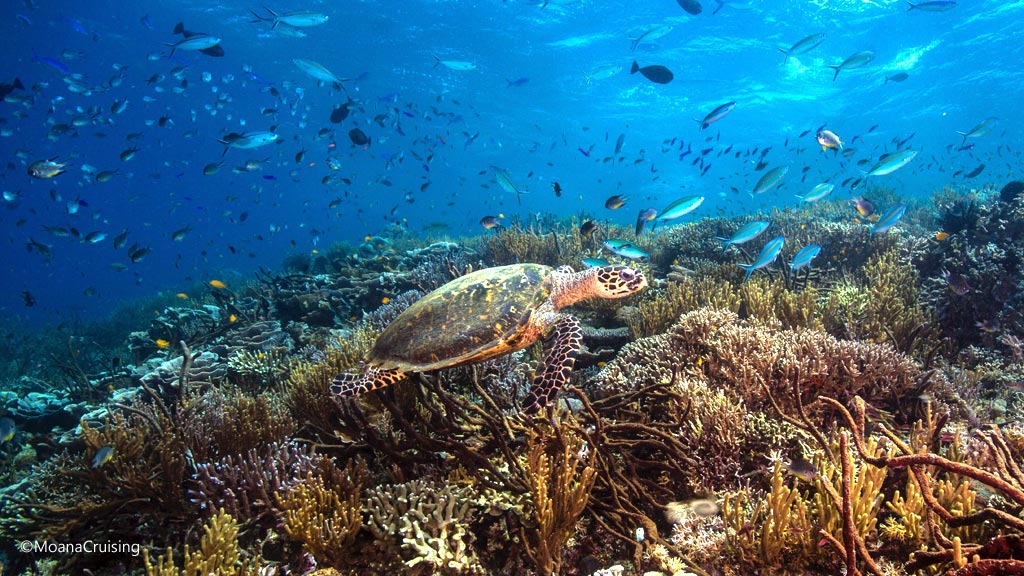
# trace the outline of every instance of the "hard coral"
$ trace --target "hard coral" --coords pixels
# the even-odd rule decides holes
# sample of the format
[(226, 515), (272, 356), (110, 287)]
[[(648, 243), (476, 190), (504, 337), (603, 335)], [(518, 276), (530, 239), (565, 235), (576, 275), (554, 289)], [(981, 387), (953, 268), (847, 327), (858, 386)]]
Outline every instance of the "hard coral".
[[(920, 369), (908, 358), (896, 353), (890, 345), (839, 340), (819, 330), (784, 330), (778, 325), (753, 319), (741, 320), (734, 312), (704, 308), (685, 314), (666, 333), (630, 343), (591, 383), (592, 395), (598, 397), (639, 388), (660, 382), (673, 382), (680, 374), (706, 382), (713, 388), (720, 388), (753, 410), (766, 407), (765, 388), (781, 399), (783, 406), (795, 407), (799, 399), (808, 404), (821, 393), (844, 399), (859, 394), (884, 409), (900, 412), (902, 398), (919, 394), (922, 386)], [(793, 391), (799, 391), (802, 398), (796, 398)]]
[(203, 529), (205, 533), (200, 543), (199, 550), (192, 552), (185, 545), (183, 569), (179, 569), (174, 562), (172, 548), (168, 548), (166, 556), (161, 555), (153, 565), (150, 561), (149, 550), (143, 549), (146, 576), (254, 576), (259, 573), (250, 563), (242, 561), (237, 541), (238, 528), (233, 517), (221, 510), (212, 517)]
[(374, 536), (376, 546), (392, 559), (393, 567), (403, 566), (406, 574), (485, 574), (472, 545), (476, 537), (469, 529), (476, 512), (472, 504), (474, 490), (471, 486), (443, 485), (428, 479), (419, 479), (401, 484), (386, 484), (367, 489), (364, 507), (367, 527)]
[(284, 532), (289, 538), (302, 544), (303, 550), (315, 557), (317, 564), (341, 568), (345, 563), (349, 550), (362, 526), (362, 510), (360, 496), (368, 477), (364, 462), (352, 459), (343, 471), (333, 467), (321, 467), (316, 471), (308, 473), (304, 479), (284, 494), (276, 494), (277, 504), (284, 516)]

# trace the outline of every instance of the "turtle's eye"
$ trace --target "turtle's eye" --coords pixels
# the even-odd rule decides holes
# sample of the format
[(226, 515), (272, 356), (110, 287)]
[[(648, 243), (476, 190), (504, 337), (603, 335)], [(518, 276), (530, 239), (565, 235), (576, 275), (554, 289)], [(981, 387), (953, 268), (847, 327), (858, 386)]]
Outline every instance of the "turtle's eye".
[(619, 271), (620, 279), (626, 282), (632, 281), (636, 277), (633, 271), (626, 269), (624, 269)]

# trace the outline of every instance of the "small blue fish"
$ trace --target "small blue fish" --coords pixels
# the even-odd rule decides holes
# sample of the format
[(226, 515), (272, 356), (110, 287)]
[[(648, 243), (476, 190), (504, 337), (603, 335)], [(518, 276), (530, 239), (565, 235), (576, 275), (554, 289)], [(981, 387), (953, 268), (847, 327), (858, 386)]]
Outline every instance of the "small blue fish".
[(769, 240), (752, 264), (740, 264), (738, 265), (746, 271), (744, 282), (748, 280), (753, 271), (768, 266), (776, 260), (781, 252), (784, 244), (784, 236), (778, 236)]
[(94, 468), (99, 468), (112, 459), (114, 451), (114, 446), (108, 444), (99, 448), (93, 457), (91, 467)]
[(870, 233), (872, 236), (876, 233), (884, 233), (897, 224), (903, 216), (907, 208), (907, 204), (899, 204), (892, 208), (883, 215), (871, 229)]
[(767, 221), (753, 221), (744, 225), (739, 229), (729, 238), (715, 237), (715, 239), (723, 242), (723, 253), (727, 250), (730, 245), (737, 244), (742, 244), (754, 239), (766, 230), (770, 223)]
[(754, 188), (750, 193), (752, 197), (765, 192), (779, 184), (788, 171), (788, 166), (774, 168), (764, 175), (757, 183)]
[(608, 239), (603, 242), (604, 248), (622, 257), (633, 260), (634, 259), (647, 260), (651, 257), (648, 253), (641, 250), (627, 240), (619, 239)]
[(943, 12), (954, 9), (957, 5), (956, 0), (930, 0), (932, 1), (920, 2), (916, 4), (909, 1), (905, 2), (909, 5), (908, 11), (915, 10), (933, 12)]
[(706, 197), (703, 196), (688, 196), (674, 201), (659, 213), (655, 222), (655, 226), (660, 223), (679, 218), (691, 212), (700, 206)]
[(879, 176), (889, 174), (907, 165), (917, 155), (917, 151), (909, 150), (903, 150), (898, 152), (888, 155), (883, 158), (864, 175), (867, 176)]
[(827, 183), (820, 183), (804, 196), (796, 195), (804, 202), (813, 202), (829, 195), (834, 190), (834, 185)]
[(610, 263), (607, 259), (596, 257), (581, 258), (581, 262), (585, 267), (590, 268), (601, 267), (610, 265)]
[(789, 265), (790, 269), (794, 271), (800, 268), (810, 265), (812, 260), (821, 252), (821, 246), (814, 244), (805, 247), (796, 253)]

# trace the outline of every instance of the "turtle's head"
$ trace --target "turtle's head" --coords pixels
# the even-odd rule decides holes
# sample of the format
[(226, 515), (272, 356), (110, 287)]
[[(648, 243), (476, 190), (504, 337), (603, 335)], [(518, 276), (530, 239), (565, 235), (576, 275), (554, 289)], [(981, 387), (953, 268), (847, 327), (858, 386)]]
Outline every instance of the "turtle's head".
[(595, 273), (592, 288), (594, 292), (592, 296), (596, 297), (613, 299), (622, 298), (638, 292), (646, 288), (648, 284), (644, 274), (641, 270), (625, 266), (615, 265), (594, 268)]

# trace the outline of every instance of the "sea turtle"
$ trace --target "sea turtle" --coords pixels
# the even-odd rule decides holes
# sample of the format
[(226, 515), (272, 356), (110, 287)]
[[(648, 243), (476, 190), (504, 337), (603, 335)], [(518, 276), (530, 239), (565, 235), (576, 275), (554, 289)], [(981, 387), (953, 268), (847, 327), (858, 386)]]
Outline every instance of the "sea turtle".
[(582, 343), (582, 332), (578, 318), (559, 310), (587, 298), (622, 298), (644, 289), (648, 284), (642, 271), (626, 266), (601, 266), (578, 272), (567, 266), (554, 269), (544, 265), (528, 263), (482, 269), (453, 280), (414, 303), (385, 328), (368, 354), (363, 370), (339, 374), (332, 382), (331, 391), (338, 396), (355, 396), (398, 382), (408, 373), (429, 371), (483, 361), (524, 349), (543, 337), (545, 350), (544, 366), (537, 374), (522, 407), (528, 413), (535, 412), (551, 400), (568, 380)]

